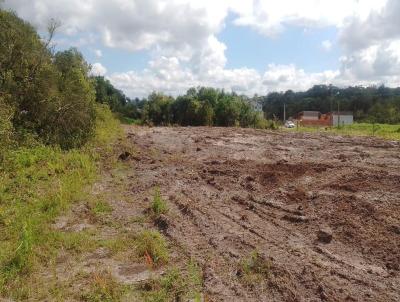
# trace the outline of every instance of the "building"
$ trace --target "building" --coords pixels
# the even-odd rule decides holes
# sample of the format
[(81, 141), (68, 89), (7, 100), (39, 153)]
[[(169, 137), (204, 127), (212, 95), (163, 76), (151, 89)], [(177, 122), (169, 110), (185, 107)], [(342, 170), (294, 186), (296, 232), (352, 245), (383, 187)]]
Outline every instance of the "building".
[(317, 111), (302, 111), (297, 115), (297, 119), (301, 126), (319, 126), (323, 127), (338, 126), (348, 125), (353, 123), (353, 112), (331, 112), (324, 114)]
[(341, 126), (345, 125), (349, 125), (353, 124), (353, 113), (348, 111), (346, 111), (336, 112), (338, 111), (329, 113), (331, 115), (332, 121), (332, 126), (336, 126), (340, 125)]
[(263, 107), (261, 102), (256, 100), (250, 100), (249, 103), (253, 109), (253, 110), (257, 112), (261, 112), (262, 114), (263, 110)]

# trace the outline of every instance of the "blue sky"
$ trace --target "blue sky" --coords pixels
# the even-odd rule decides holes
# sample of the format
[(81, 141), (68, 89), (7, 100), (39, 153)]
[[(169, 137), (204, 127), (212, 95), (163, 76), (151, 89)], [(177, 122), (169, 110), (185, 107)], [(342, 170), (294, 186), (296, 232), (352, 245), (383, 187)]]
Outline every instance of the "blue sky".
[(243, 66), (263, 71), (268, 63), (283, 64), (294, 64), (301, 67), (310, 72), (319, 72), (328, 69), (337, 69), (339, 65), (340, 49), (337, 44), (333, 45), (330, 51), (323, 49), (321, 42), (328, 41), (335, 43), (338, 30), (334, 27), (319, 28), (289, 27), (281, 34), (275, 37), (266, 37), (248, 27), (237, 27), (229, 19), (225, 28), (218, 36), (227, 46), (226, 56), (228, 60), (227, 65), (228, 68), (239, 68)]
[(15, 11), (18, 15), (36, 26), (43, 33), (51, 17), (63, 24), (58, 30), (55, 42), (58, 50), (76, 46), (93, 66), (92, 73), (104, 76), (130, 97), (143, 97), (155, 90), (176, 96), (194, 86), (211, 86), (249, 95), (266, 93), (271, 91), (304, 90), (316, 84), (332, 84), (340, 86), (359, 85), (375, 85), (400, 86), (400, 1), (396, 0), (246, 0), (117, 0), (113, 1), (95, 0), (33, 0), (5, 0), (2, 6)]

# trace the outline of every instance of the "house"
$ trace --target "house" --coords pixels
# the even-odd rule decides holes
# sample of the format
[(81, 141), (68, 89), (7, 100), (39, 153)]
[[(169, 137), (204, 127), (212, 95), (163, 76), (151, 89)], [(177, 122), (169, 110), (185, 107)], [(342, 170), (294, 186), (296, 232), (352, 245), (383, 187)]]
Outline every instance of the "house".
[(250, 100), (249, 103), (253, 109), (253, 110), (257, 112), (261, 112), (261, 113), (263, 112), (263, 108), (261, 107), (263, 107), (261, 102), (256, 100)]
[(338, 111), (329, 113), (331, 116), (332, 122), (332, 126), (336, 126), (340, 125), (341, 126), (345, 125), (349, 125), (353, 124), (353, 113), (348, 111), (343, 111), (337, 112)]
[(353, 113), (348, 111), (344, 112), (345, 111), (335, 112), (331, 112), (324, 114), (317, 111), (302, 111), (296, 116), (301, 126), (319, 126), (326, 127), (342, 125), (348, 125), (353, 123)]
[(301, 126), (330, 126), (331, 124), (330, 118), (327, 114), (323, 114), (318, 111), (303, 111), (299, 113), (297, 118)]

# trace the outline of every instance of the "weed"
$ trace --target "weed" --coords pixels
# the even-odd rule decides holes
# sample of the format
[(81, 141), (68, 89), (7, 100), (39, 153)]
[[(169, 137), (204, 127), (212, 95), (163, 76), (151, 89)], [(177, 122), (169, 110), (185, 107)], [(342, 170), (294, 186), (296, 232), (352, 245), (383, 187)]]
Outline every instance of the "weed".
[(145, 230), (138, 234), (135, 239), (136, 249), (139, 257), (145, 257), (150, 256), (152, 261), (155, 265), (163, 264), (168, 262), (169, 255), (167, 243), (165, 239), (158, 231), (150, 230)]
[(168, 207), (165, 200), (164, 201), (162, 197), (159, 188), (156, 188), (155, 191), (152, 204), (151, 203), (151, 208), (153, 215), (157, 217), (162, 214), (164, 214), (168, 212)]
[(82, 295), (82, 300), (89, 302), (113, 302), (120, 301), (126, 290), (123, 286), (119, 284), (114, 280), (109, 272), (102, 272), (100, 273), (93, 273), (91, 277), (91, 282), (89, 291)]
[(193, 262), (190, 262), (187, 267), (186, 271), (182, 272), (176, 268), (171, 269), (161, 278), (151, 281), (143, 286), (142, 295), (145, 302), (174, 301), (185, 301), (189, 300), (194, 301), (200, 301), (200, 293), (202, 286), (202, 276), (200, 268)]
[(101, 200), (97, 200), (99, 201), (96, 201), (92, 209), (93, 214), (96, 216), (97, 216), (108, 213), (112, 212), (112, 207), (106, 202)]
[(253, 251), (249, 256), (241, 261), (240, 266), (238, 270), (238, 276), (242, 278), (242, 279), (246, 285), (253, 286), (256, 284), (261, 283), (263, 280), (268, 279), (270, 273), (271, 267), (271, 263), (267, 260), (261, 255), (260, 255), (258, 251)]

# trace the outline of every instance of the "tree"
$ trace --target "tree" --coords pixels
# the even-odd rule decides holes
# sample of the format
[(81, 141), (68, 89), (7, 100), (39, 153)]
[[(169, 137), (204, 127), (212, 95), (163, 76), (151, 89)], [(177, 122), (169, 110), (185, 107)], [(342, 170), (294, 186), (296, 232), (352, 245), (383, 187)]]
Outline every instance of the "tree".
[[(84, 144), (93, 132), (95, 115), (94, 104), (94, 90), (91, 82), (88, 77), (89, 66), (78, 51), (74, 49), (58, 53), (54, 56), (49, 48), (50, 42), (56, 28), (56, 24), (49, 27), (49, 38), (44, 43), (31, 25), (25, 22), (12, 13), (0, 10), (0, 71), (0, 97), (1, 107), (8, 107), (6, 116), (11, 116), (11, 127), (18, 140), (22, 140), (27, 134), (39, 138), (43, 143), (58, 144), (64, 148), (76, 147)], [(2, 117), (2, 124), (8, 124), (7, 119)]]

